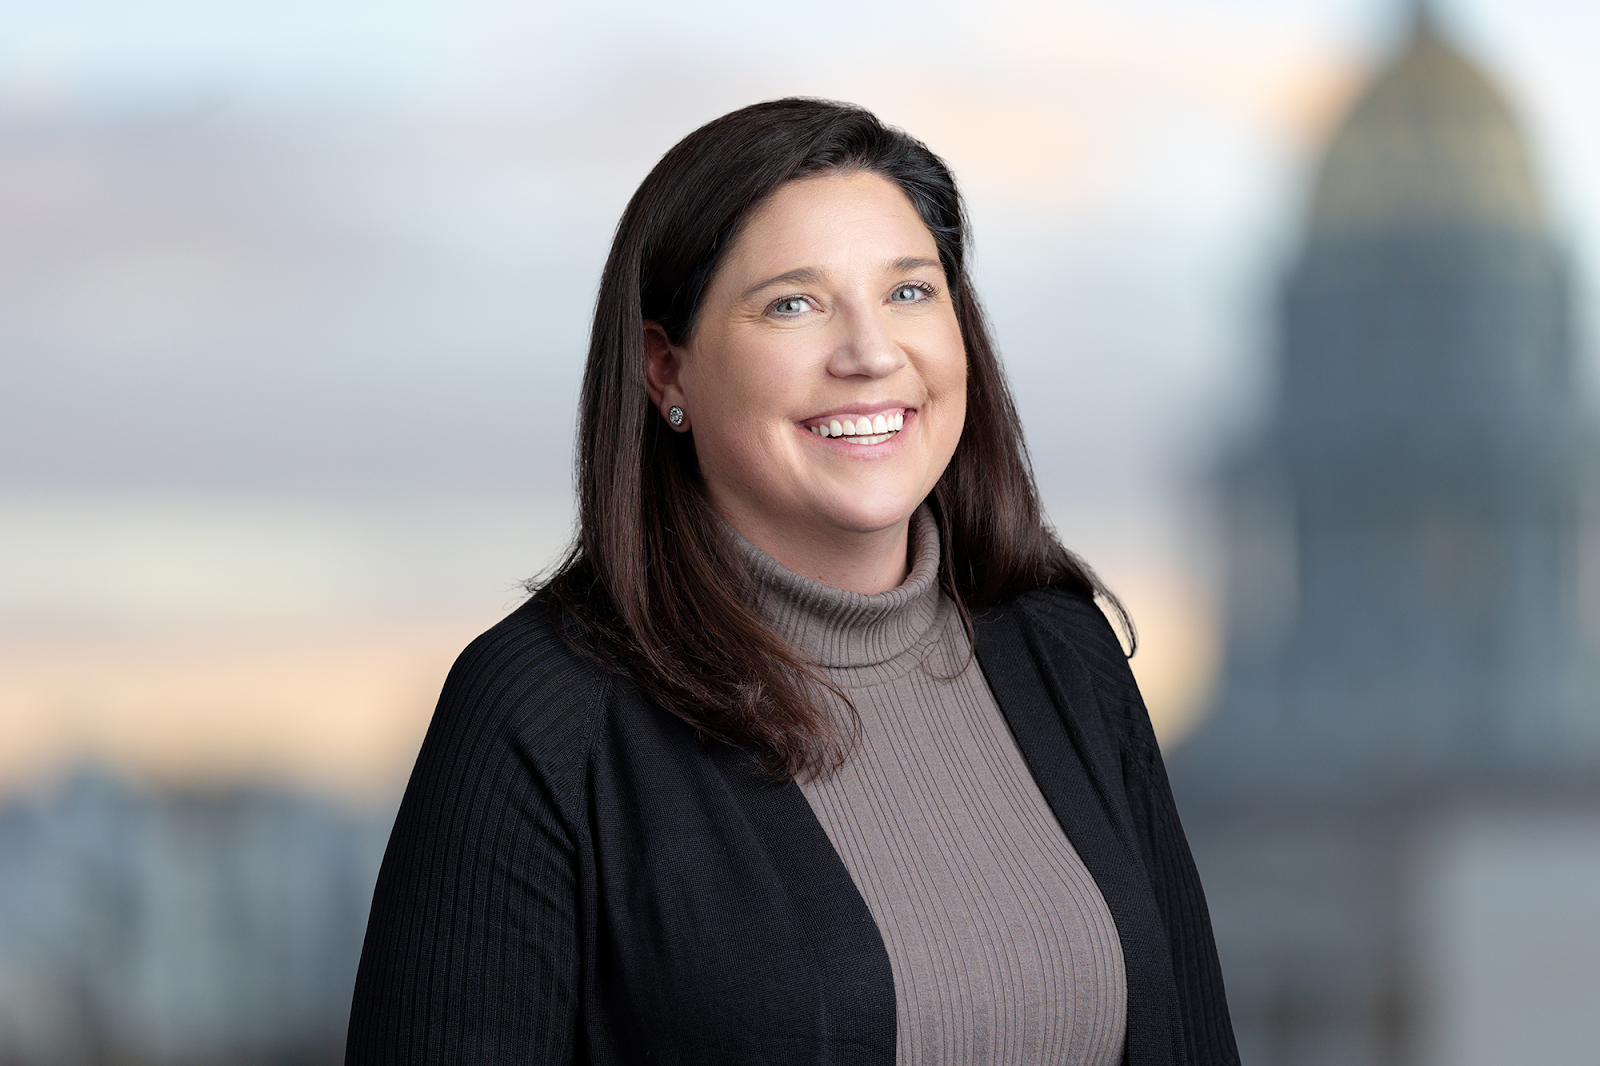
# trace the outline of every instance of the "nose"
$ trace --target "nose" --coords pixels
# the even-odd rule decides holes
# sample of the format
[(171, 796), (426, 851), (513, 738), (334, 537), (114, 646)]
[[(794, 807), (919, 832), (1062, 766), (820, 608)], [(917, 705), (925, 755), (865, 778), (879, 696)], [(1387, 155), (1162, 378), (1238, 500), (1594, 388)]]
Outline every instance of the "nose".
[(881, 380), (907, 365), (906, 353), (896, 341), (884, 317), (871, 310), (856, 308), (847, 310), (839, 319), (843, 329), (827, 365), (828, 372), (835, 377), (863, 377)]

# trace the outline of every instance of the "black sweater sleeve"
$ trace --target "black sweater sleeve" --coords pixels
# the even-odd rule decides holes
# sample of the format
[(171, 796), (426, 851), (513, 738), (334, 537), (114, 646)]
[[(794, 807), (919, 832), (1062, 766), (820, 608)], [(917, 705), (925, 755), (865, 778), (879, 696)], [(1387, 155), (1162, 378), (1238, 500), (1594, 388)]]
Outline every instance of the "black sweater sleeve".
[(1183, 1062), (1200, 1066), (1226, 1066), (1239, 1062), (1204, 892), (1177, 811), (1151, 721), (1117, 635), (1095, 602), (1083, 596), (1060, 592), (1036, 601), (1050, 626), (1076, 649), (1092, 676), (1114, 733), (1119, 737), (1124, 786), (1141, 853), (1170, 945), (1172, 970), (1177, 987), (1184, 1042)]
[(574, 1060), (578, 982), (576, 811), (580, 811), (584, 757), (604, 682), (559, 642), (540, 603), (532, 602), (478, 639), (459, 657), (448, 678), (404, 796), (379, 875), (355, 987), (346, 1053), (346, 1063), (564, 1063)]

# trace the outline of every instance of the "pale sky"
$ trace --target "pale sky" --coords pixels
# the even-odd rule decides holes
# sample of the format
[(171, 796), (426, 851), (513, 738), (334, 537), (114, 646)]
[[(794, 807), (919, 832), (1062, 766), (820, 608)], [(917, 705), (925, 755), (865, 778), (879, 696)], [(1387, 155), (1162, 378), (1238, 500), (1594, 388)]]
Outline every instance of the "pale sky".
[[(949, 160), (968, 194), (976, 229), (976, 279), (1006, 358), (1047, 502), (1066, 539), (1123, 588), (1189, 671), (1214, 651), (1214, 568), (1205, 477), (1228, 441), (1248, 432), (1270, 396), (1273, 291), (1294, 248), (1312, 161), (1353, 91), (1394, 46), (1405, 16), (1396, 0), (1100, 0), (867, 6), (831, 1), (771, 10), (727, 2), (564, 4), (371, 0), (0, 2), (0, 486), (0, 630), (32, 634), (92, 626), (242, 625), (457, 616), (465, 637), (516, 602), (516, 584), (550, 559), (568, 529), (571, 416), (597, 275), (622, 204), (661, 152), (698, 124), (750, 101), (795, 93), (856, 100), (910, 130)], [(1586, 312), (1600, 271), (1599, 5), (1568, 0), (1437, 0), (1449, 32), (1501, 81), (1524, 117), (1551, 196), (1554, 226), (1579, 263)]]
[[(659, 153), (699, 122), (753, 99), (796, 92), (856, 99), (907, 127), (951, 160), (973, 203), (979, 279), (1024, 406), (1043, 481), (1065, 494), (1147, 485), (1159, 496), (1220, 436), (1249, 423), (1265, 397), (1271, 286), (1291, 252), (1311, 154), (1364, 69), (1391, 47), (1400, 13), (1393, 0), (1159, 0), (868, 7), (824, 3), (768, 14), (735, 4), (178, 3), (8, 3), (0, 52), (0, 352), (9, 386), (0, 400), (0, 494), (168, 492), (282, 497), (564, 494), (570, 413), (594, 281), (621, 203)], [(1561, 227), (1583, 262), (1600, 249), (1600, 125), (1590, 118), (1600, 79), (1589, 59), (1600, 32), (1593, 6), (1550, 0), (1448, 0), (1440, 5), (1459, 38), (1505, 80), (1528, 118)]]

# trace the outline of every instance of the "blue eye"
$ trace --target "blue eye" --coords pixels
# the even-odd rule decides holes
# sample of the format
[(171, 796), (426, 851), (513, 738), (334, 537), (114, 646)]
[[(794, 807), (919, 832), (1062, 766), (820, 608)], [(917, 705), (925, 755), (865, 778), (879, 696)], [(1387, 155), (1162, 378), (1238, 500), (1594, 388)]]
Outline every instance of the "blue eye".
[(798, 315), (807, 309), (807, 302), (804, 297), (794, 296), (778, 299), (771, 307), (772, 311), (780, 315)]
[(926, 291), (918, 286), (907, 284), (899, 287), (891, 293), (891, 302), (914, 302), (926, 296)]

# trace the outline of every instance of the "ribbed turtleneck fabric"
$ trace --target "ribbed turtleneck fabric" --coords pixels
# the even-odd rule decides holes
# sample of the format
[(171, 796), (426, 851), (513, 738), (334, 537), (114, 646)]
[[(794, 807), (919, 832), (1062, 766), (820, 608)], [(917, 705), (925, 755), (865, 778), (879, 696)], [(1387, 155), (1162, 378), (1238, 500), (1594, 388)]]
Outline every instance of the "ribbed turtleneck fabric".
[(940, 544), (935, 520), (924, 505), (911, 520), (912, 572), (898, 589), (872, 596), (839, 590), (798, 575), (745, 542), (764, 617), (848, 696), (861, 722), (860, 737), (843, 768), (826, 777), (799, 785), (863, 897), (881, 933), (895, 980), (898, 1066), (1037, 1064), (1115, 1066), (1123, 1055), (1126, 1021), (1126, 978), (1120, 940), (1104, 898), (1043, 798), (980, 670), (955, 605), (938, 588)]

